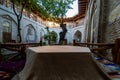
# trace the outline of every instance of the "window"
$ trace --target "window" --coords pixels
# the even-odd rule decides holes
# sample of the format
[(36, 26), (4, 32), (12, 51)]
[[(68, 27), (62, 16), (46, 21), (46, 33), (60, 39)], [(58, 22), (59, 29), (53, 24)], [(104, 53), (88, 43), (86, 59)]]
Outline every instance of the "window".
[(3, 32), (11, 32), (10, 25), (10, 24), (8, 21), (4, 21), (2, 25), (3, 25)]

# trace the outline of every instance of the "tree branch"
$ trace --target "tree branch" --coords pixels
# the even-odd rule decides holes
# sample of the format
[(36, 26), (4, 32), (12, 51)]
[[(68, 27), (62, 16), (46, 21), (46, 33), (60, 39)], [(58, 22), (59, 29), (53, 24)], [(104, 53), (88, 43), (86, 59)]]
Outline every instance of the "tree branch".
[(23, 10), (25, 6), (26, 5), (23, 5), (19, 16), (20, 16), (19, 19), (21, 20), (23, 12)]
[(12, 1), (13, 5), (13, 10), (16, 16), (18, 16), (18, 15), (15, 9), (15, 3), (13, 2)]

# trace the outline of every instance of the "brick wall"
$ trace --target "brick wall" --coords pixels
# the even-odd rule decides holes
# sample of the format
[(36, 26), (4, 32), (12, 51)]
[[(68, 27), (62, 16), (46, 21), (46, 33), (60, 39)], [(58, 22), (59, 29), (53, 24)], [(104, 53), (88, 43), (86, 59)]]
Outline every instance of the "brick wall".
[(109, 43), (114, 42), (116, 38), (120, 37), (120, 0), (107, 0), (109, 1), (105, 0), (104, 1), (104, 6), (107, 6), (102, 8), (105, 8), (107, 10), (102, 12), (104, 13), (102, 14), (105, 14), (101, 16), (106, 17), (102, 20), (104, 21), (102, 25), (103, 26), (102, 33), (103, 33), (102, 37), (103, 35), (102, 39), (104, 42), (108, 42)]

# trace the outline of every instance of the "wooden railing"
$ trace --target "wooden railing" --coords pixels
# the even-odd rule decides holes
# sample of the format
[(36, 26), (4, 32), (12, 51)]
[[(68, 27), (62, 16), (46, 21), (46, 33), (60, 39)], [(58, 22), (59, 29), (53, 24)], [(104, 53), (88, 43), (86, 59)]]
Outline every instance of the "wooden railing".
[(116, 43), (84, 43), (76, 42), (74, 39), (73, 44), (75, 46), (79, 46), (88, 47), (92, 50), (90, 51), (97, 51), (95, 50), (99, 51), (97, 50), (101, 51), (99, 50), (104, 50), (112, 48), (115, 44)]
[(118, 63), (116, 64), (120, 64), (120, 38), (119, 38), (117, 39), (116, 39), (114, 43), (82, 43), (76, 42), (74, 39), (73, 44), (75, 46), (83, 46), (91, 48), (90, 49), (93, 53), (97, 51), (98, 53), (104, 51), (108, 51), (106, 50), (111, 49), (112, 59), (113, 57), (113, 62)]
[(24, 57), (25, 57), (25, 51), (27, 47), (31, 46), (35, 47), (36, 46), (42, 46), (42, 42), (38, 43), (0, 43), (0, 60), (2, 60), (3, 56), (2, 58), (1, 50), (2, 48), (12, 51), (16, 51), (20, 54), (16, 54), (16, 55), (20, 55)]
[(42, 46), (42, 44), (40, 43), (1, 43), (0, 46), (1, 44), (1, 48), (3, 48), (14, 51), (22, 52), (22, 48), (26, 48), (30, 46)]

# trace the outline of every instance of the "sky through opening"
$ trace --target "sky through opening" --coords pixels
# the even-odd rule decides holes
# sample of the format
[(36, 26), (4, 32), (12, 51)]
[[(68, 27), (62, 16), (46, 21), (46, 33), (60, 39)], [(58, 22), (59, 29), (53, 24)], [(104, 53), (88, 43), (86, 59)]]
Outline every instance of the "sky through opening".
[(78, 14), (78, 0), (75, 0), (71, 6), (73, 9), (68, 10), (67, 14), (66, 12), (66, 17), (72, 17)]

